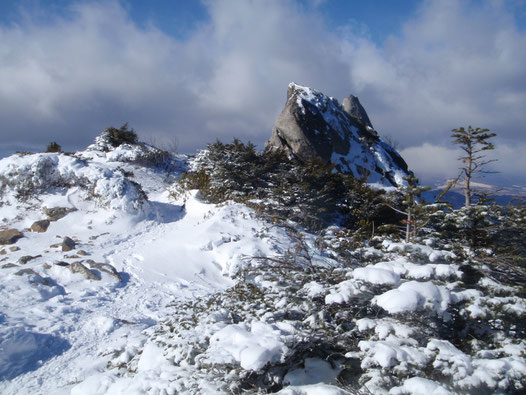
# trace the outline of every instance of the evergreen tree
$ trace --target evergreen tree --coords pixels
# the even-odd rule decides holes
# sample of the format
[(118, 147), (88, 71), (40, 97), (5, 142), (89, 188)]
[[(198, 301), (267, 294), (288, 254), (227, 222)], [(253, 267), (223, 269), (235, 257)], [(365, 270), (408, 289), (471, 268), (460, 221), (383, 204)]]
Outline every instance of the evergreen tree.
[(491, 172), (483, 170), (484, 166), (497, 160), (487, 160), (484, 151), (490, 150), (494, 149), (494, 145), (487, 140), (497, 135), (494, 133), (490, 133), (488, 129), (484, 129), (478, 128), (474, 129), (469, 125), (467, 130), (463, 127), (452, 130), (453, 143), (460, 145), (461, 149), (464, 151), (464, 155), (459, 158), (463, 164), (461, 168), (461, 175), (464, 179), (465, 207), (469, 208), (472, 204), (472, 197), (473, 193), (471, 185), (472, 179), (478, 174)]
[(62, 149), (60, 145), (56, 142), (53, 142), (49, 143), (46, 149), (46, 152), (49, 153), (53, 153), (62, 152)]

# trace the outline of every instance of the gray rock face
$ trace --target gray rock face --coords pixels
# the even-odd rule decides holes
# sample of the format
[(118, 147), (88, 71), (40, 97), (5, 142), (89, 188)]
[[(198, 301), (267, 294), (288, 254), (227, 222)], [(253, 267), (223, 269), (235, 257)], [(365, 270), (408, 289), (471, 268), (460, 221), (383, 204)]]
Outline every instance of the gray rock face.
[(16, 243), (17, 240), (23, 237), (23, 235), (16, 229), (7, 229), (9, 230), (4, 230), (0, 231), (0, 244), (12, 244)]
[(68, 266), (67, 266), (72, 273), (79, 273), (83, 275), (86, 279), (91, 280), (99, 281), (101, 278), (81, 263), (79, 262), (75, 262)]
[(363, 125), (363, 127), (367, 128), (374, 129), (367, 114), (365, 110), (359, 101), (358, 96), (350, 95), (344, 99), (342, 103), (343, 110), (352, 118)]
[(342, 105), (336, 100), (310, 88), (291, 83), (288, 89), (285, 107), (276, 120), (271, 137), (266, 146), (267, 150), (284, 150), (289, 156), (302, 160), (319, 158), (328, 163), (333, 163), (338, 171), (360, 178), (365, 178), (370, 182), (377, 182), (387, 185), (399, 186), (404, 183), (402, 178), (408, 174), (407, 164), (395, 150), (381, 139), (373, 128), (370, 119), (357, 97), (351, 95), (344, 100)]

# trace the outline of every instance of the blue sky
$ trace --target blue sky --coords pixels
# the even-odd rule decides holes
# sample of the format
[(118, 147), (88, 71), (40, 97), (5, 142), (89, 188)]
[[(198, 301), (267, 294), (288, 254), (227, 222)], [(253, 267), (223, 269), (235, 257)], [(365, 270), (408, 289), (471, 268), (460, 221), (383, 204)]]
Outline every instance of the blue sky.
[(255, 142), (260, 148), (269, 137), (273, 122), (283, 106), (288, 83), (292, 81), (312, 87), (341, 100), (351, 93), (359, 97), (379, 133), (395, 140), (410, 166), (426, 182), (438, 182), (458, 174), (457, 151), (448, 138), (452, 128), (469, 125), (486, 127), (498, 133), (493, 154), (500, 184), (526, 184), (526, 111), (526, 0), (427, 0), (397, 1), (293, 0), (141, 1), (1, 0), (0, 11), (0, 153), (4, 155), (16, 149), (39, 150), (55, 139), (68, 150), (82, 149), (105, 127), (129, 122), (145, 141), (169, 142), (176, 136), (182, 152), (191, 152), (218, 138), (226, 141), (235, 136)]

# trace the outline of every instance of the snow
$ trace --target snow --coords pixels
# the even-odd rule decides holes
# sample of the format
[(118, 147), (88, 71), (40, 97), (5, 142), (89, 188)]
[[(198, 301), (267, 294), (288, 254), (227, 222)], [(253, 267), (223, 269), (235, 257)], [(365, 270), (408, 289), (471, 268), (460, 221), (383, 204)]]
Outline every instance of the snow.
[(444, 312), (448, 307), (450, 300), (450, 295), (448, 290), (441, 286), (437, 286), (432, 282), (427, 282), (409, 281), (404, 283), (397, 288), (386, 292), (374, 298), (376, 304), (392, 314), (404, 312), (413, 311), (422, 307), (428, 307), (439, 313)]
[(287, 347), (280, 339), (280, 330), (262, 322), (254, 322), (249, 325), (243, 324), (230, 325), (215, 333), (210, 340), (210, 362), (219, 363), (228, 363), (233, 360), (239, 362), (242, 367), (247, 370), (259, 370), (265, 366), (268, 362), (279, 362), (283, 354), (287, 351)]
[(389, 391), (389, 394), (394, 395), (402, 395), (406, 394), (417, 395), (446, 395), (452, 393), (435, 382), (424, 378), (417, 377), (413, 377), (404, 381), (403, 385), (399, 387), (394, 388)]
[[(338, 325), (354, 344), (340, 352), (347, 358), (357, 358), (363, 372), (359, 384), (365, 392), (399, 394), (444, 394), (452, 392), (502, 391), (526, 378), (526, 341), (495, 337), (495, 347), (480, 346), (474, 339), (461, 350), (449, 341), (424, 334), (412, 317), (427, 317), (446, 323), (453, 306), (462, 319), (492, 320), (495, 309), (520, 319), (526, 312), (526, 304), (513, 287), (506, 287), (485, 276), (474, 289), (465, 287), (456, 254), (428, 240), (421, 244), (384, 240), (378, 248), (368, 247), (352, 252), (365, 258), (336, 263), (329, 252), (316, 249), (317, 236), (302, 232), (314, 266), (328, 277), (311, 275), (307, 267), (302, 273), (309, 279), (296, 285), (297, 294), (283, 293), (283, 278), (247, 271), (261, 266), (261, 261), (253, 257), (278, 257), (292, 250), (292, 239), (284, 229), (264, 221), (245, 205), (229, 202), (220, 205), (204, 204), (192, 190), (181, 201), (169, 196), (166, 172), (136, 164), (145, 150), (122, 146), (104, 153), (95, 146), (74, 156), (59, 154), (17, 155), (0, 160), (0, 174), (4, 191), (0, 203), (0, 217), (4, 227), (23, 230), (23, 236), (15, 245), (19, 250), (1, 247), (0, 264), (0, 390), (3, 395), (24, 393), (91, 394), (232, 393), (237, 379), (260, 373), (269, 376), (268, 365), (284, 369), (281, 394), (348, 394), (339, 387), (343, 363), (308, 354), (303, 360), (292, 359), (294, 347), (314, 341), (304, 333), (319, 336)], [(189, 316), (179, 315), (181, 308), (232, 292), (234, 284), (254, 287), (253, 318), (243, 320), (234, 306), (222, 305), (216, 311), (205, 305), (202, 311), (188, 307)], [(42, 206), (76, 209), (41, 233), (24, 230), (43, 217)], [(66, 266), (78, 261), (100, 277), (99, 281), (90, 280)], [(76, 249), (64, 253), (58, 245), (66, 235), (76, 241)], [(262, 292), (275, 295), (271, 306), (258, 299)], [(424, 372), (433, 369), (445, 378), (441, 383)], [(398, 376), (397, 383), (382, 381), (387, 371)], [(20, 186), (32, 186), (33, 192), (21, 197)], [(224, 372), (220, 378), (205, 375), (206, 370)], [(329, 310), (339, 321), (322, 321)], [(301, 307), (291, 305), (291, 301), (307, 298)], [(19, 263), (22, 256), (35, 257), (24, 264)], [(336, 241), (340, 232), (336, 226), (331, 230)], [(312, 100), (317, 100), (314, 92), (305, 93)], [(317, 303), (321, 310), (311, 311)]]

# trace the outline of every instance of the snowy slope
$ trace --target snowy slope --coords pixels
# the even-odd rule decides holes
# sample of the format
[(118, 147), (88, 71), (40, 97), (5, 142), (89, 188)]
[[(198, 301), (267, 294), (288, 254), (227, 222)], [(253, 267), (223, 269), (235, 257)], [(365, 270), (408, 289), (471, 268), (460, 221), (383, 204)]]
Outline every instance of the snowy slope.
[[(255, 388), (266, 380), (284, 386), (282, 394), (349, 394), (338, 385), (342, 373), (365, 392), (403, 394), (520, 390), (526, 377), (525, 340), (515, 341), (498, 331), (491, 348), (474, 340), (462, 350), (439, 333), (454, 318), (481, 321), (491, 319), (494, 309), (519, 318), (526, 313), (526, 303), (515, 292), (484, 276), (477, 289), (463, 287), (461, 265), (454, 253), (429, 239), (423, 244), (384, 242), (376, 246), (358, 249), (349, 262), (337, 261), (337, 251), (343, 242), (336, 227), (329, 229), (321, 238), (301, 231), (295, 235), (286, 228), (265, 222), (245, 205), (232, 203), (217, 205), (202, 203), (193, 190), (176, 200), (168, 192), (171, 183), (185, 167), (184, 158), (174, 159), (169, 171), (137, 164), (136, 146), (122, 147), (106, 152), (93, 147), (74, 156), (59, 154), (16, 155), (0, 161), (2, 229), (20, 229), (24, 237), (0, 248), (0, 394), (105, 394), (228, 393)], [(42, 208), (68, 208), (66, 216), (50, 222), (45, 232), (30, 231), (32, 224), (47, 217)], [(66, 236), (76, 243), (72, 251), (61, 250)], [(334, 359), (322, 353), (335, 346)], [(329, 332), (330, 342), (322, 339)]]

